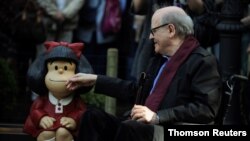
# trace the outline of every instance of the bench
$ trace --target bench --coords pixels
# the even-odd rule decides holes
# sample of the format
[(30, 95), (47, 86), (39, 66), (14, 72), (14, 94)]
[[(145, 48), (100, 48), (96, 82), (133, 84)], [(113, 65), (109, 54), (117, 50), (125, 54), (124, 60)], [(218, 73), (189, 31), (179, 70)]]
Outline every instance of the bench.
[(36, 139), (31, 136), (27, 134), (22, 132), (23, 128), (23, 124), (8, 124), (0, 123), (0, 141), (35, 141)]

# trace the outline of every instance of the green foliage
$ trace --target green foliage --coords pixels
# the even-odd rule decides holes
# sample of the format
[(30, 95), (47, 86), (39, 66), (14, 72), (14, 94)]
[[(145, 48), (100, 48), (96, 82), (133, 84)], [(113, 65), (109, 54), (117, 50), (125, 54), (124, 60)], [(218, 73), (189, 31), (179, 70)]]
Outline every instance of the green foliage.
[(105, 96), (100, 94), (97, 94), (93, 92), (93, 88), (91, 91), (85, 94), (84, 94), (81, 96), (85, 102), (89, 105), (91, 105), (104, 109), (105, 105)]

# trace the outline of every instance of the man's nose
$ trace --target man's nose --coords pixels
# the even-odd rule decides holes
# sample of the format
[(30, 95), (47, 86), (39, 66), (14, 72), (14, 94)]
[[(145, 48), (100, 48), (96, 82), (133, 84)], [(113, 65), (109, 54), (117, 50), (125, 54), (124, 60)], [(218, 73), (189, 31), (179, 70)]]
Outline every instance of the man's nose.
[(150, 33), (149, 38), (150, 39), (152, 40), (154, 38), (152, 34), (153, 33)]

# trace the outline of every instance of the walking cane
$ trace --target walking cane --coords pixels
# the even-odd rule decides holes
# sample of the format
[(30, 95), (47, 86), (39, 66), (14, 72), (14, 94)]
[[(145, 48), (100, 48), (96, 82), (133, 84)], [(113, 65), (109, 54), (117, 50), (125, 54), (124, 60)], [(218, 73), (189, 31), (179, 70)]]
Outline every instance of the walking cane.
[(139, 80), (138, 88), (136, 98), (135, 104), (140, 105), (144, 105), (145, 98), (145, 94), (142, 93), (144, 85), (144, 83), (146, 79), (146, 73), (144, 72), (142, 72)]

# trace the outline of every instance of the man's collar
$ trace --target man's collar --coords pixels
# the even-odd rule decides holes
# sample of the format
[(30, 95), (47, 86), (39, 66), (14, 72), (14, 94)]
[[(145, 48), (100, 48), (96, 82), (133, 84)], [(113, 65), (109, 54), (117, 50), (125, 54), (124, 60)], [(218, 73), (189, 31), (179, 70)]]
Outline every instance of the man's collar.
[(167, 59), (169, 61), (170, 60), (170, 56), (164, 55), (162, 55), (162, 57)]

